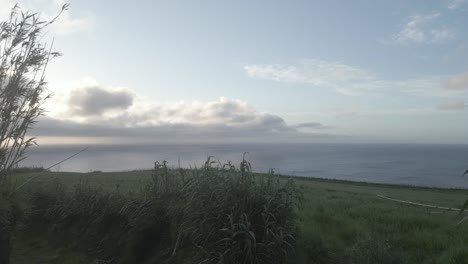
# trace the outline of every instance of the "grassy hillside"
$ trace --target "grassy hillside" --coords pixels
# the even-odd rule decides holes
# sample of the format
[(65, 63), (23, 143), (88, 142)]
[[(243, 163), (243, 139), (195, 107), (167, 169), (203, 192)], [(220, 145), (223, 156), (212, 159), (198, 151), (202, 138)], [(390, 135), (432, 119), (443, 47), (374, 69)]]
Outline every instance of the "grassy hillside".
[[(457, 226), (458, 218), (457, 213), (404, 205), (377, 197), (383, 195), (398, 199), (450, 207), (459, 207), (468, 195), (468, 191), (408, 187), (313, 179), (296, 179), (296, 183), (303, 192), (304, 198), (302, 205), (298, 212), (299, 225), (295, 254), (288, 255), (289, 262), (294, 263), (468, 263), (468, 224)], [(36, 178), (21, 191), (19, 199), (24, 201), (30, 192), (58, 182), (70, 187), (84, 181), (91, 186), (97, 187), (104, 192), (117, 192), (131, 197), (143, 191), (151, 182), (151, 171), (135, 171), (133, 172), (97, 173), (71, 173), (47, 172)], [(66, 246), (62, 243), (43, 237), (45, 233), (30, 233), (20, 228), (15, 237), (12, 263), (30, 263), (35, 259), (34, 263), (90, 263), (93, 256), (84, 250), (72, 245)], [(17, 175), (17, 185), (35, 174), (31, 173), (22, 173)]]
[(411, 207), (377, 197), (378, 194), (400, 199), (451, 207), (458, 207), (466, 197), (466, 191), (409, 188), (405, 187), (311, 180), (302, 180), (301, 184), (305, 189), (305, 204), (300, 213), (302, 234), (299, 253), (303, 249), (301, 256), (307, 255), (313, 260), (316, 248), (320, 252), (325, 252), (323, 258), (315, 263), (347, 263), (355, 257), (355, 263), (468, 263), (468, 229), (466, 225), (456, 226), (457, 220), (457, 213), (416, 207)]

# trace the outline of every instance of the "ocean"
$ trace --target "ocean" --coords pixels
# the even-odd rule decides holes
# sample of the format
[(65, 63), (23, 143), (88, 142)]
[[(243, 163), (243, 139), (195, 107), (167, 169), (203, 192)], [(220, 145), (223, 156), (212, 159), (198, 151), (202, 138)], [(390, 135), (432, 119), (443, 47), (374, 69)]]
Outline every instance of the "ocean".
[[(468, 188), (468, 176), (462, 178), (462, 173), (468, 169), (468, 145), (357, 144), (204, 144), (181, 145), (173, 144), (155, 144), (151, 145), (92, 145), (84, 152), (52, 169), (54, 171), (88, 172), (97, 170), (102, 171), (123, 171), (152, 168), (155, 161), (168, 161), (169, 166), (175, 168), (179, 166), (186, 168), (193, 167), (200, 167), (209, 155), (223, 163), (230, 161), (237, 165), (242, 159), (243, 153), (248, 152), (245, 158), (251, 162), (253, 170), (257, 172), (267, 172), (271, 167), (278, 174), (379, 183), (399, 184), (431, 187), (454, 188)], [(32, 147), (28, 153), (28, 158), (20, 165), (29, 166), (40, 166), (47, 167), (77, 152), (86, 146), (76, 145), (51, 145)]]

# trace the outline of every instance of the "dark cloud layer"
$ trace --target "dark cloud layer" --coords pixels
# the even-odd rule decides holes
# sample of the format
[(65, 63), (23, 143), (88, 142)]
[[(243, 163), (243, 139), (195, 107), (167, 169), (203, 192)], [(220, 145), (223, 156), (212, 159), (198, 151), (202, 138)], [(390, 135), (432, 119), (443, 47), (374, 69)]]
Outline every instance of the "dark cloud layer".
[(72, 91), (70, 95), (69, 103), (69, 107), (72, 113), (81, 116), (88, 116), (99, 115), (104, 113), (109, 110), (122, 109), (126, 109), (132, 105), (134, 97), (130, 92), (124, 91), (109, 91), (104, 89), (100, 87), (95, 86), (93, 87), (86, 87)]
[(193, 143), (214, 142), (291, 142), (308, 141), (320, 138), (330, 138), (335, 136), (325, 133), (302, 133), (293, 128), (288, 127), (281, 119), (268, 117), (263, 121), (255, 125), (240, 127), (235, 127), (222, 124), (197, 125), (195, 124), (172, 124), (168, 123), (155, 126), (131, 127), (123, 127), (118, 123), (114, 123), (114, 125), (86, 124), (43, 117), (32, 131), (32, 135), (40, 137), (42, 136), (55, 137), (70, 137), (85, 138), (89, 137), (113, 139), (118, 142), (123, 139), (126, 143), (146, 141), (144, 142), (189, 142)]
[(295, 128), (302, 129), (300, 128), (317, 129), (325, 129), (329, 128), (328, 126), (324, 126), (323, 124), (315, 122), (307, 122), (305, 123), (300, 123), (295, 126)]

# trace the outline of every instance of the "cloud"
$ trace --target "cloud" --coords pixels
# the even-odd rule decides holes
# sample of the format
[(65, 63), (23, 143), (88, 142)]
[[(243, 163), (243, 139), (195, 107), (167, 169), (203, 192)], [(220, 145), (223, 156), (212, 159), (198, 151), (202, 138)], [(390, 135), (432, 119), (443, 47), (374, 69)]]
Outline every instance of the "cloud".
[(302, 60), (296, 63), (288, 65), (280, 64), (253, 64), (244, 66), (243, 68), (249, 78), (280, 82), (289, 83), (307, 84), (319, 88), (327, 88), (343, 95), (353, 96), (366, 95), (401, 94), (416, 96), (433, 97), (456, 97), (468, 95), (468, 89), (464, 90), (464, 88), (468, 88), (468, 72), (452, 75), (431, 76), (401, 80), (388, 80), (380, 78), (372, 72), (362, 68), (356, 67), (339, 62), (331, 62), (316, 60)]
[[(214, 140), (221, 138), (227, 138), (235, 136), (243, 137), (256, 135), (271, 136), (271, 124), (267, 123), (260, 123), (255, 126), (246, 126), (234, 127), (223, 124), (197, 124), (179, 123), (177, 124), (167, 123), (155, 125), (132, 127), (128, 127), (118, 123), (113, 123), (99, 124), (98, 122), (88, 123), (80, 123), (69, 120), (62, 120), (50, 118), (42, 118), (33, 132), (43, 136), (90, 137), (117, 137), (138, 138), (145, 137), (149, 139), (152, 137), (160, 137), (176, 139), (182, 137), (191, 136), (186, 140), (192, 140), (195, 144), (198, 138), (206, 138), (213, 137)], [(296, 130), (287, 130), (280, 134), (296, 133)]]
[(96, 18), (93, 14), (88, 12), (84, 15), (80, 17), (73, 17), (69, 12), (71, 11), (65, 11), (52, 25), (53, 30), (58, 34), (65, 35), (77, 32), (85, 32), (92, 31), (94, 28)]
[[(241, 129), (269, 132), (281, 132), (294, 131), (294, 128), (288, 126), (282, 118), (276, 115), (257, 111), (252, 106), (241, 100), (230, 99), (222, 97), (215, 101), (203, 102), (178, 102), (171, 104), (161, 104), (145, 102), (144, 101), (136, 103), (126, 109), (122, 108), (112, 115), (106, 115), (92, 116), (88, 118), (82, 119), (82, 123), (111, 125), (118, 123), (125, 127), (156, 127), (167, 126), (172, 127), (183, 126), (201, 126), (222, 127), (234, 129)], [(68, 118), (76, 120), (73, 115)]]
[(11, 10), (11, 9), (17, 2), (13, 0), (0, 0), (0, 6), (3, 8), (0, 8), (0, 18), (4, 19), (6, 17), (10, 14)]
[(342, 136), (331, 133), (305, 133), (292, 129), (285, 131), (272, 131), (269, 125), (263, 126), (261, 123), (256, 126), (234, 127), (222, 124), (201, 125), (199, 124), (162, 124), (153, 126), (135, 127), (126, 127), (121, 124), (115, 123), (111, 125), (107, 124), (106, 125), (93, 123), (79, 123), (67, 120), (62, 120), (45, 117), (42, 117), (30, 134), (38, 137), (39, 142), (44, 139), (50, 142), (62, 142), (60, 138), (67, 138), (69, 142), (121, 143), (189, 143), (194, 144), (211, 142), (212, 143), (217, 143), (221, 142), (226, 143), (253, 142), (257, 143), (270, 142), (306, 142), (318, 140), (338, 138)]
[(125, 110), (133, 104), (134, 96), (131, 92), (124, 90), (107, 90), (103, 88), (95, 86), (90, 87), (86, 87), (72, 91), (69, 100), (69, 106), (72, 113), (81, 116), (88, 116), (101, 115), (110, 110), (122, 109)]
[(420, 44), (443, 43), (454, 38), (455, 34), (452, 30), (447, 28), (441, 24), (440, 20), (441, 14), (437, 12), (432, 13), (424, 15), (419, 15), (421, 14), (410, 16), (407, 21), (402, 27), (400, 31), (392, 37), (392, 42), (400, 44), (408, 44), (415, 43)]
[(334, 86), (338, 82), (344, 82), (368, 80), (375, 78), (372, 74), (362, 69), (350, 66), (342, 63), (317, 60), (301, 60), (299, 65), (284, 65), (278, 64), (268, 65), (248, 65), (243, 68), (251, 78), (268, 79), (283, 82), (291, 82), (310, 83), (319, 86)]
[(439, 105), (438, 104), (437, 109), (442, 110), (463, 110), (465, 109), (467, 105), (466, 104), (464, 100), (459, 99), (459, 100), (450, 101)]
[[(269, 142), (274, 141), (281, 142), (285, 141), (289, 142), (334, 136), (332, 131), (323, 132), (318, 130), (327, 126), (313, 122), (296, 125), (288, 125), (283, 118), (272, 113), (259, 111), (245, 101), (222, 97), (216, 100), (202, 102), (198, 101), (186, 102), (163, 103), (153, 102), (138, 95), (128, 88), (117, 88), (101, 85), (94, 80), (88, 79), (82, 82), (76, 82), (79, 86), (72, 89), (61, 99), (54, 101), (54, 111), (49, 112), (49, 117), (41, 119), (32, 134), (41, 137), (76, 137), (97, 138), (101, 141), (117, 140), (138, 141), (187, 142), (195, 143), (199, 141), (208, 142), (216, 141), (239, 142)], [(307, 132), (300, 131), (305, 128)]]
[(462, 73), (454, 75), (448, 78), (447, 82), (445, 87), (450, 90), (461, 90), (468, 89), (468, 71)]
[(320, 87), (328, 87), (333, 88), (338, 92), (347, 95), (358, 95), (365, 91), (370, 92), (379, 86), (376, 76), (372, 73), (363, 69), (355, 67), (338, 62), (331, 62), (320, 60), (301, 60), (297, 65), (267, 64), (256, 64), (243, 66), (245, 71), (250, 78), (269, 80), (280, 82), (309, 84)]
[[(49, 20), (53, 18), (58, 14), (65, 3), (70, 3), (69, 1), (57, 0), (20, 0), (16, 1), (12, 0), (0, 0), (0, 19), (5, 19), (10, 15), (11, 9), (16, 3), (24, 13), (28, 11), (32, 13), (38, 12), (41, 20)], [(89, 12), (90, 11), (83, 12), (77, 15), (72, 4), (69, 10), (66, 11), (50, 26), (50, 30), (55, 34), (65, 35), (77, 32), (86, 32), (92, 30), (94, 27), (96, 19), (93, 13)]]
[(460, 8), (465, 4), (468, 2), (468, 0), (449, 0), (448, 3), (448, 4), (447, 8), (451, 10), (455, 10)]
[(318, 123), (306, 123), (295, 126), (289, 126), (280, 116), (255, 110), (252, 106), (242, 101), (224, 98), (208, 102), (177, 103), (170, 105), (154, 105), (145, 112), (132, 112), (132, 106), (128, 109), (121, 109), (122, 114), (111, 117), (101, 116), (94, 116), (78, 122), (75, 116), (69, 116), (65, 119), (61, 119), (49, 117), (42, 117), (31, 133), (40, 139), (44, 137), (57, 139), (64, 138), (80, 138), (82, 143), (84, 138), (88, 138), (94, 142), (144, 143), (155, 142), (181, 142), (186, 143), (229, 142), (306, 142), (326, 138), (334, 138), (338, 137), (331, 132), (324, 133), (323, 131), (301, 132), (299, 128), (310, 128), (321, 129), (327, 127)]

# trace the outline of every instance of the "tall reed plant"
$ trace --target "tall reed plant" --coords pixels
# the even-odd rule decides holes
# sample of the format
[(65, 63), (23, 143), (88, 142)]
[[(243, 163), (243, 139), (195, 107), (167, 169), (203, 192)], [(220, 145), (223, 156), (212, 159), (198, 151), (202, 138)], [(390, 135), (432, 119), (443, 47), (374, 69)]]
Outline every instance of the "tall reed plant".
[(150, 184), (141, 189), (140, 193), (130, 196), (117, 190), (113, 192), (105, 191), (82, 180), (69, 192), (58, 182), (44, 190), (35, 187), (30, 195), (28, 216), (30, 228), (43, 230), (43, 226), (48, 226), (50, 238), (60, 241), (74, 241), (77, 247), (85, 249), (95, 255), (117, 263), (158, 263), (162, 261), (196, 263), (285, 263), (294, 250), (297, 232), (296, 223), (296, 210), (301, 201), (301, 194), (291, 179), (272, 174), (255, 174), (245, 157), (237, 168), (231, 163), (222, 164), (218, 161), (210, 157), (201, 168), (189, 169), (170, 169), (165, 161), (155, 163)]

